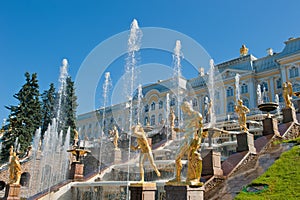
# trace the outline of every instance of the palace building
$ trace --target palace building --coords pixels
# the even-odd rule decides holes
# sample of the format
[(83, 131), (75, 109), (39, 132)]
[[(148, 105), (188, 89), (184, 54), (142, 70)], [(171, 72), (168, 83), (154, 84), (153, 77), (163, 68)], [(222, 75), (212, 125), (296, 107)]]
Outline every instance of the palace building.
[[(300, 76), (299, 72), (300, 60), (300, 37), (298, 38), (291, 38), (284, 42), (285, 46), (281, 52), (275, 53), (271, 48), (267, 49), (266, 57), (258, 58), (248, 53), (248, 50), (244, 44), (240, 50), (240, 56), (234, 59), (215, 65), (215, 69), (219, 72), (215, 75), (213, 109), (216, 116), (217, 124), (224, 123), (220, 127), (229, 130), (234, 130), (239, 127), (229, 122), (236, 120), (236, 115), (234, 111), (234, 107), (236, 103), (236, 75), (239, 74), (239, 93), (244, 105), (251, 110), (248, 114), (248, 119), (254, 123), (249, 122), (255, 131), (257, 116), (262, 113), (257, 109), (258, 103), (257, 86), (260, 85), (263, 101), (276, 102), (276, 96), (278, 96), (280, 108), (284, 106), (284, 101), (282, 95), (283, 83), (288, 81), (292, 83), (294, 92), (300, 92)], [(113, 125), (117, 125), (120, 131), (127, 131), (130, 111), (126, 105), (134, 104), (132, 111), (134, 116), (139, 115), (139, 121), (144, 126), (148, 125), (152, 126), (154, 131), (158, 132), (168, 125), (169, 113), (170, 109), (173, 109), (176, 116), (178, 116), (178, 101), (174, 92), (176, 86), (182, 96), (182, 100), (190, 101), (194, 109), (200, 112), (203, 116), (204, 122), (208, 122), (207, 115), (210, 100), (210, 96), (208, 88), (209, 74), (200, 68), (198, 73), (194, 78), (186, 80), (180, 76), (177, 86), (174, 85), (174, 79), (162, 80), (156, 82), (142, 87), (142, 92), (141, 107), (137, 109), (137, 95), (133, 98), (132, 102), (126, 102), (78, 115), (77, 120), (77, 126), (81, 133), (89, 137), (98, 137), (101, 131), (100, 127), (104, 127), (105, 132), (112, 129)], [(298, 109), (298, 104), (294, 106)], [(104, 115), (106, 119), (102, 119)], [(178, 124), (178, 120), (174, 123)], [(298, 98), (294, 97), (295, 101)]]

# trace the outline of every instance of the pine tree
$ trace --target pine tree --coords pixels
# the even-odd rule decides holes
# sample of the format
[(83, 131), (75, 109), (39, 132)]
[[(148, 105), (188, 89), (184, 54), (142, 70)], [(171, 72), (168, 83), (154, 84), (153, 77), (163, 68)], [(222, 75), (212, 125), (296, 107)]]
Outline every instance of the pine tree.
[(10, 110), (9, 121), (9, 130), (4, 133), (3, 138), (3, 144), (1, 154), (1, 160), (6, 161), (9, 156), (9, 150), (10, 146), (14, 144), (18, 137), (19, 148), (19, 152), (22, 157), (25, 154), (29, 146), (31, 145), (32, 139), (36, 130), (41, 124), (41, 105), (39, 99), (39, 87), (36, 73), (32, 74), (32, 76), (26, 71), (25, 76), (26, 83), (22, 87), (18, 93), (13, 96), (20, 102), (17, 106), (7, 106), (6, 108)]
[(42, 95), (42, 124), (41, 129), (42, 137), (43, 139), (43, 136), (48, 127), (48, 126), (52, 121), (52, 120), (55, 116), (55, 103), (56, 95), (55, 88), (53, 83), (51, 83), (49, 89), (44, 91)]

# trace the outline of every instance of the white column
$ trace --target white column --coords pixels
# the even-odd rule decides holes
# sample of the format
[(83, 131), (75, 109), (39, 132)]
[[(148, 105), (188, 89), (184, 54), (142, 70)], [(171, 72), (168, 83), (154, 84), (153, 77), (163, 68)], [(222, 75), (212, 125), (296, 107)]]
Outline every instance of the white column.
[(256, 108), (257, 104), (256, 106), (257, 102), (257, 97), (255, 84), (255, 80), (254, 78), (250, 78), (249, 80), (248, 87), (248, 92), (250, 96), (249, 100), (249, 104), (250, 108)]

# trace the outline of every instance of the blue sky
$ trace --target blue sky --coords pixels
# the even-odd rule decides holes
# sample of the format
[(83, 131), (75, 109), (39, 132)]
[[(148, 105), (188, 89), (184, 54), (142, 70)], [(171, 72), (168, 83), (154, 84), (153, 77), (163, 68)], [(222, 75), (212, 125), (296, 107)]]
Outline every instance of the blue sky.
[[(69, 72), (74, 80), (82, 63), (92, 50), (103, 41), (121, 32), (128, 30), (133, 19), (138, 19), (140, 27), (161, 27), (177, 31), (187, 35), (197, 41), (217, 63), (229, 60), (239, 56), (239, 49), (243, 43), (249, 48), (249, 52), (258, 58), (266, 55), (266, 49), (272, 47), (276, 53), (283, 49), (285, 41), (290, 37), (300, 37), (299, 9), (300, 2), (296, 0), (279, 1), (261, 1), (257, 0), (249, 1), (230, 0), (226, 1), (201, 1), (197, 0), (187, 1), (178, 0), (166, 1), (157, 0), (151, 1), (117, 1), (113, 0), (107, 1), (59, 1), (55, 0), (51, 1), (30, 0), (24, 1), (0, 1), (0, 64), (1, 68), (0, 89), (1, 93), (0, 102), (0, 119), (6, 118), (9, 114), (4, 105), (13, 105), (17, 103), (13, 97), (24, 83), (24, 75), (25, 71), (38, 73), (38, 77), (41, 91), (46, 90), (51, 82), (57, 85), (61, 60), (67, 57), (70, 65)], [(141, 55), (141, 64), (154, 62), (172, 65), (172, 57), (159, 52), (145, 53)], [(113, 83), (124, 71), (124, 57), (120, 56), (111, 66), (107, 66), (111, 71)], [(101, 94), (96, 94), (95, 101), (101, 98)], [(186, 76), (197, 76), (196, 71)], [(115, 49), (107, 49), (108, 53)], [(100, 88), (102, 83), (102, 78), (99, 83)], [(189, 70), (183, 72), (188, 74)]]

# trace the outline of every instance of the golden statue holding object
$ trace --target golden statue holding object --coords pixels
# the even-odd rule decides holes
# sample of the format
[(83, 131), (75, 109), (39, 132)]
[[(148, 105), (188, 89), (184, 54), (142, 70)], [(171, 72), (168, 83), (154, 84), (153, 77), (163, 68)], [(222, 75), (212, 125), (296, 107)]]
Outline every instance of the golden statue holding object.
[[(201, 186), (202, 184), (200, 180), (202, 169), (202, 160), (200, 154), (198, 150), (201, 144), (201, 140), (203, 131), (202, 130), (203, 126), (202, 121), (202, 115), (198, 112), (193, 110), (191, 106), (188, 102), (184, 102), (181, 106), (184, 116), (184, 124), (185, 126), (183, 130), (185, 133), (184, 139), (181, 144), (176, 154), (175, 161), (176, 168), (175, 171), (175, 179), (169, 181), (167, 184), (174, 185), (180, 184), (189, 185), (197, 185)], [(188, 170), (187, 175), (186, 182), (181, 182), (181, 175), (182, 165), (181, 158), (186, 154), (188, 154)]]
[(291, 101), (293, 95), (293, 91), (292, 84), (290, 82), (286, 82), (284, 83), (283, 84), (283, 97), (285, 102), (286, 108), (292, 108), (293, 106), (292, 102)]
[(17, 157), (16, 152), (13, 152), (13, 153), (10, 160), (9, 167), (9, 182), (10, 184), (14, 184), (18, 185), (20, 184), (21, 172), (22, 174), (21, 170), (21, 167), (18, 156)]
[(235, 107), (235, 111), (238, 115), (238, 118), (239, 124), (241, 131), (249, 132), (248, 131), (248, 130), (246, 122), (246, 114), (250, 112), (250, 111), (247, 107), (243, 105), (243, 101), (240, 99), (239, 98), (238, 103)]
[(133, 150), (137, 150), (140, 149), (139, 165), (140, 171), (141, 181), (139, 182), (143, 183), (144, 181), (144, 169), (143, 167), (146, 156), (148, 157), (149, 161), (157, 175), (158, 176), (160, 176), (161, 175), (154, 162), (154, 161), (151, 148), (148, 143), (148, 141), (144, 131), (141, 125), (139, 124), (135, 126), (132, 126), (133, 136), (137, 137), (137, 146), (131, 146), (132, 151)]

